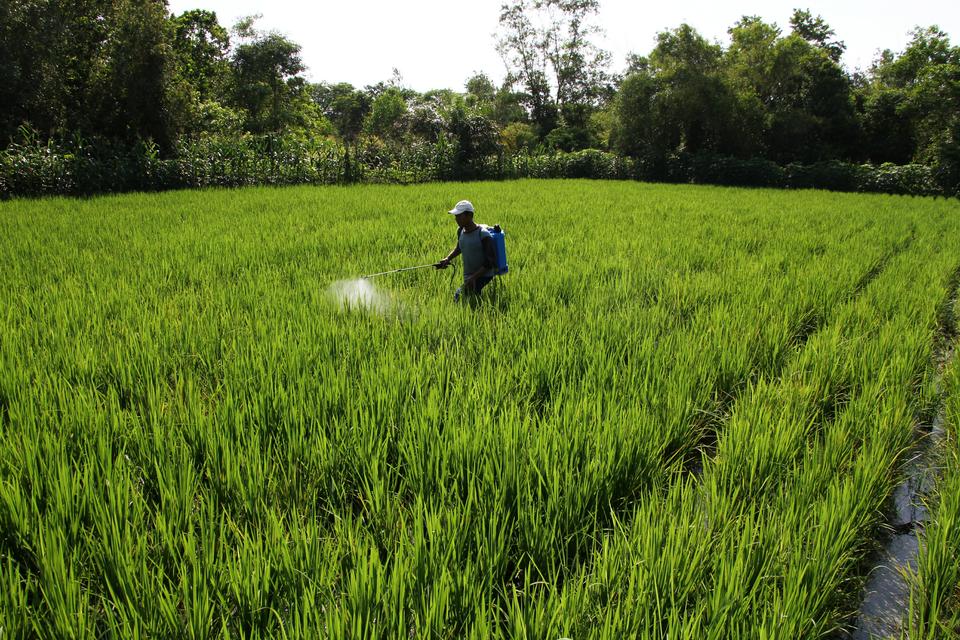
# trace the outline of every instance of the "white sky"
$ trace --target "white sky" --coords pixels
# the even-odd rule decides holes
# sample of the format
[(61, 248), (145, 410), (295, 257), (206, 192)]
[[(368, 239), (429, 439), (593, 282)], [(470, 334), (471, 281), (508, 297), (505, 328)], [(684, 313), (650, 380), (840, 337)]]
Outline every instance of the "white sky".
[[(404, 86), (420, 91), (445, 88), (462, 91), (464, 83), (474, 72), (485, 72), (498, 85), (504, 75), (504, 64), (494, 48), (501, 0), (321, 0), (314, 2), (282, 0), (168, 0), (170, 12), (178, 14), (195, 7), (215, 11), (221, 24), (229, 28), (243, 15), (262, 14), (257, 27), (280, 32), (302, 47), (302, 58), (308, 69), (306, 77), (315, 82), (349, 82), (358, 88), (391, 78), (393, 67), (400, 71)], [(701, 0), (672, 0), (646, 3), (639, 0), (600, 0), (600, 9), (595, 21), (606, 33), (594, 42), (613, 54), (612, 71), (623, 71), (627, 53), (648, 54), (654, 45), (656, 33), (688, 22), (709, 40), (728, 44), (727, 30), (743, 15), (757, 15), (787, 31), (793, 8), (804, 8), (822, 16), (848, 48), (843, 62), (848, 69), (866, 69), (878, 51), (886, 48), (902, 52), (909, 39), (911, 28), (935, 24), (948, 33), (953, 45), (960, 45), (960, 1), (833, 0), (742, 0), (736, 4)]]

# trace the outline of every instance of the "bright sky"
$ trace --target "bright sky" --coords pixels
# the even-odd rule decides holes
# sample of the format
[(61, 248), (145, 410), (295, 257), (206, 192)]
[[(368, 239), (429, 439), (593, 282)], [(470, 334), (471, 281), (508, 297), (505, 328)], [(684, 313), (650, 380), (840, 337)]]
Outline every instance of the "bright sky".
[[(466, 80), (476, 72), (485, 72), (498, 85), (505, 73), (504, 64), (494, 48), (501, 0), (323, 0), (312, 2), (284, 0), (168, 0), (170, 11), (177, 14), (189, 9), (200, 8), (215, 11), (221, 24), (229, 28), (243, 15), (262, 14), (257, 27), (280, 32), (301, 46), (303, 60), (309, 69), (305, 75), (314, 82), (349, 82), (358, 88), (391, 78), (394, 67), (400, 71), (404, 86), (420, 91), (445, 88), (461, 91)], [(614, 54), (611, 71), (623, 71), (627, 53), (648, 54), (654, 45), (656, 33), (688, 22), (709, 40), (728, 44), (727, 30), (743, 15), (757, 15), (787, 31), (793, 8), (804, 8), (824, 18), (848, 48), (843, 62), (848, 69), (867, 69), (879, 49), (904, 50), (912, 27), (935, 24), (948, 33), (952, 44), (960, 45), (960, 2), (920, 0), (741, 0), (737, 4), (705, 0), (670, 0), (650, 3), (639, 0), (600, 0), (600, 10), (595, 21), (606, 33), (594, 42)]]

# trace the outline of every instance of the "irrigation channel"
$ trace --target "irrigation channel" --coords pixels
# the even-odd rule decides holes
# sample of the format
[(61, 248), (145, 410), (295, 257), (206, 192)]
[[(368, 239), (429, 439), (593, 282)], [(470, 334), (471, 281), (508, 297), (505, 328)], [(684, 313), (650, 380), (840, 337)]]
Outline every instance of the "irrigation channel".
[[(904, 480), (896, 487), (888, 526), (890, 533), (882, 549), (873, 559), (874, 564), (865, 586), (856, 624), (850, 640), (865, 640), (899, 638), (903, 636), (906, 617), (909, 611), (910, 591), (906, 572), (917, 570), (917, 558), (920, 548), (920, 535), (929, 516), (925, 501), (934, 490), (937, 479), (937, 463), (940, 447), (945, 439), (945, 403), (941, 389), (943, 373), (955, 357), (952, 341), (955, 337), (949, 328), (944, 328), (945, 346), (936, 359), (938, 364), (937, 385), (940, 396), (936, 414), (930, 424), (917, 425), (918, 437), (912, 456), (906, 463), (903, 470)], [(956, 305), (956, 296), (950, 305)]]

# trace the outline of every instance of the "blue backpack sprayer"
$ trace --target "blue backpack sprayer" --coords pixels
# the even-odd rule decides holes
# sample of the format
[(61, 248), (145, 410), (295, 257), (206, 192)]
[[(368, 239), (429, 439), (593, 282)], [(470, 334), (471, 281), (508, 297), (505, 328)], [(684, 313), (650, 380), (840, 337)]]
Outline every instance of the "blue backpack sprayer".
[[(505, 234), (500, 225), (495, 225), (492, 227), (485, 227), (489, 232), (492, 239), (495, 252), (495, 258), (494, 275), (498, 276), (506, 274), (509, 270), (507, 261), (505, 243)], [(436, 263), (422, 265), (391, 270), (362, 276), (362, 279), (367, 279), (379, 276), (392, 274), (401, 272), (435, 267)]]
[(505, 234), (499, 225), (495, 225), (489, 230), (493, 240), (496, 257), (495, 271), (495, 275), (502, 275), (508, 273), (508, 267), (505, 244)]

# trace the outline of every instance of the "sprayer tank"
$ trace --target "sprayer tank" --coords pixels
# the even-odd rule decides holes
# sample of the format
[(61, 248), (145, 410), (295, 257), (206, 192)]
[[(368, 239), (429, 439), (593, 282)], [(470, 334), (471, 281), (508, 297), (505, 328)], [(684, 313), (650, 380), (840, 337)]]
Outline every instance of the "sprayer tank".
[(494, 225), (489, 231), (493, 240), (496, 257), (496, 275), (501, 275), (508, 272), (508, 268), (505, 245), (505, 234), (499, 225)]

